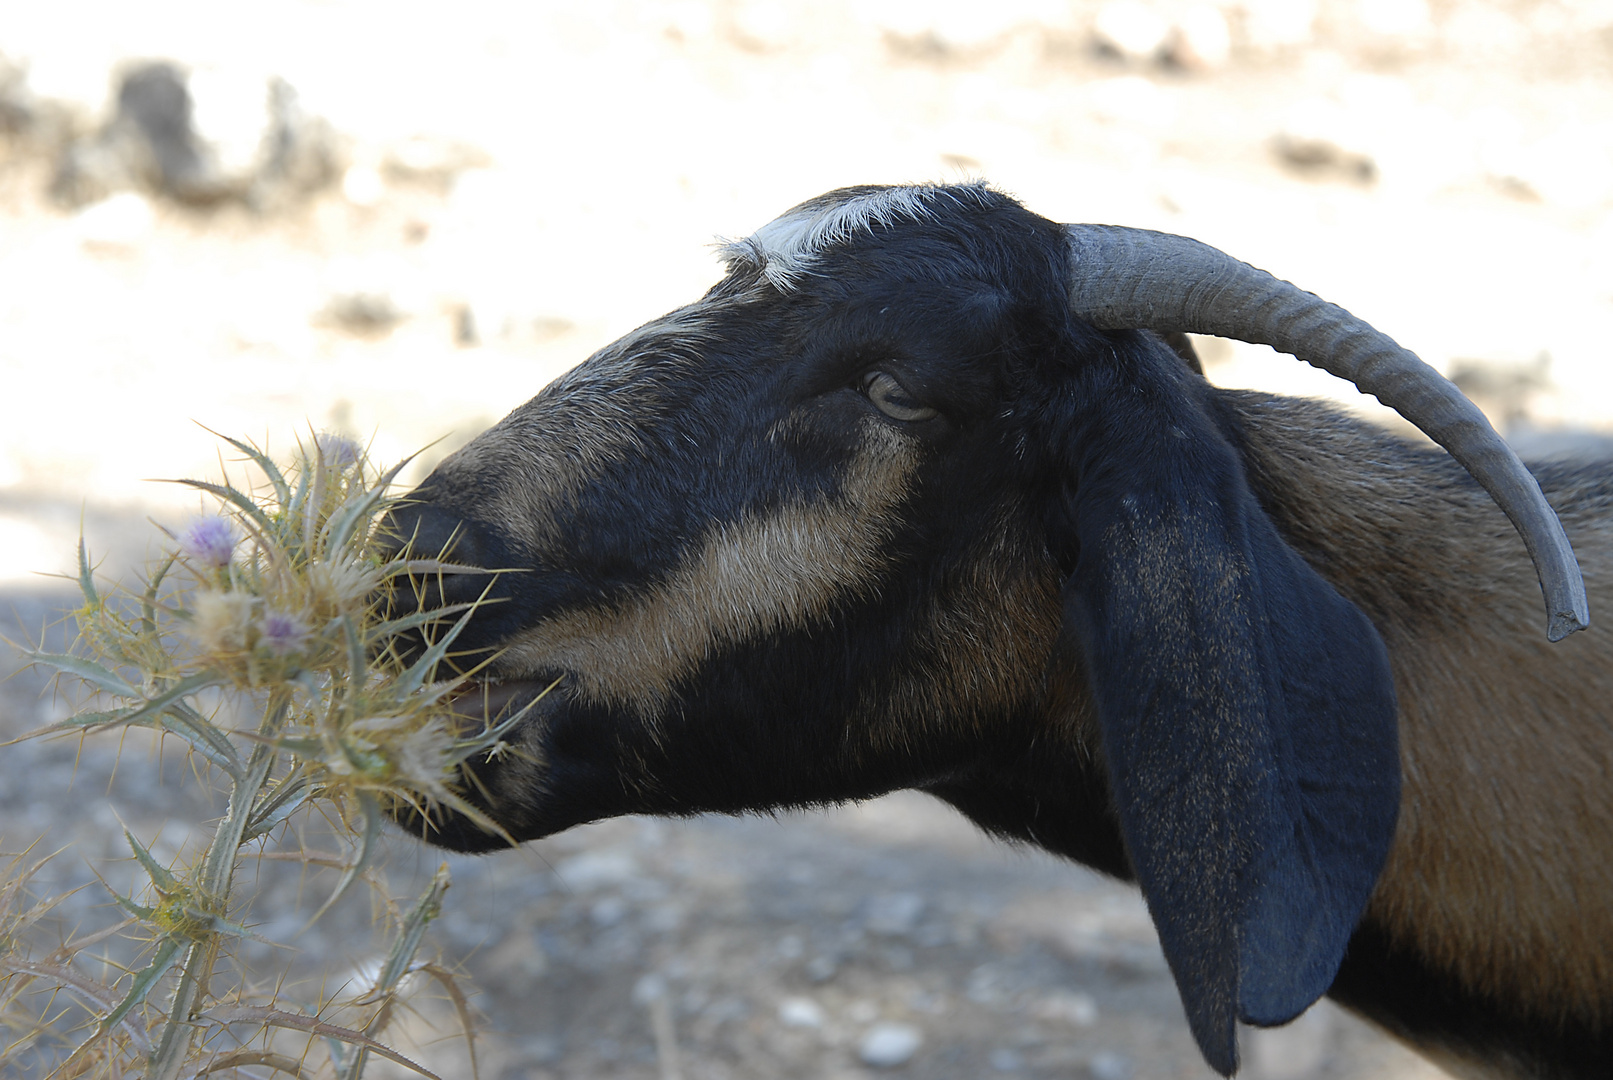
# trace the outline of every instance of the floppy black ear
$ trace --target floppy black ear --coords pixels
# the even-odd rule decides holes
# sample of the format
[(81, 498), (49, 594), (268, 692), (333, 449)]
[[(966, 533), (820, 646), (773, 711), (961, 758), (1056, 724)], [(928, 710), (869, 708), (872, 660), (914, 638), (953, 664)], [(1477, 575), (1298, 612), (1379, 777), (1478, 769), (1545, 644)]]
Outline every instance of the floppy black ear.
[(1073, 567), (1065, 588), (1065, 617), (1083, 647), (1123, 836), (1200, 1047), (1210, 1064), (1227, 1076), (1237, 1068), (1235, 1020), (1270, 1026), (1292, 1019), (1328, 989), (1386, 857), (1396, 821), (1399, 791), (1396, 706), (1386, 650), (1371, 623), (1288, 547), (1251, 494), (1237, 452), (1210, 416), (1204, 387), (1165, 351), (1132, 335), (1106, 363), (1086, 365), (1066, 385), (1064, 428), (1057, 442), (1069, 484), (1061, 498), (1062, 528), (1074, 534)]

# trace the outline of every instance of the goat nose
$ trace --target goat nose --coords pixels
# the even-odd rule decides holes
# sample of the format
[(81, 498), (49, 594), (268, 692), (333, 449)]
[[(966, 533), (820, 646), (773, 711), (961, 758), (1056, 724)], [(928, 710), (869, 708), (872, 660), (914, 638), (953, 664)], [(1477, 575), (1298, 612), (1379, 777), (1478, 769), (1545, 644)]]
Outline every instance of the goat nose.
[(451, 566), (482, 567), (487, 545), (480, 528), (455, 514), (428, 503), (404, 503), (390, 512), (380, 528), (383, 541), (392, 557), (406, 554), (411, 559), (437, 561), (450, 566), (423, 567), (411, 572), (407, 580), (413, 603), (395, 595), (393, 605), (426, 610), (485, 599), (492, 579), (485, 573), (453, 572)]
[(480, 566), (481, 545), (477, 539), (478, 530), (457, 515), (429, 503), (404, 503), (390, 512), (382, 525), (382, 532), (390, 554), (396, 555), (407, 552), (410, 558), (430, 559), (470, 566)]

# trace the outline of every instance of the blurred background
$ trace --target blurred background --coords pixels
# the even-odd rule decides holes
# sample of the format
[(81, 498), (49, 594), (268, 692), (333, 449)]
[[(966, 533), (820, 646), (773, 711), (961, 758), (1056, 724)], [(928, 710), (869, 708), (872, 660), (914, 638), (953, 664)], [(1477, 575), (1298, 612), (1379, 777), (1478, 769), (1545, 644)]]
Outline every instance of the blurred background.
[[(1458, 381), (1527, 456), (1605, 445), (1612, 396), (1603, 334), (1613, 292), (1613, 0), (862, 0), (678, 0), (422, 5), (342, 0), (225, 4), (9, 4), (0, 22), (0, 607), (15, 639), (48, 626), (81, 528), (109, 576), (124, 576), (155, 548), (147, 516), (174, 525), (196, 502), (148, 478), (217, 474), (220, 444), (199, 425), (282, 449), (313, 428), (356, 436), (389, 461), (431, 443), (414, 476), (607, 341), (704, 291), (719, 275), (712, 238), (747, 234), (798, 201), (843, 184), (985, 177), (1048, 217), (1149, 227), (1195, 236), (1353, 309)], [(492, 860), (460, 860), (438, 947), (482, 986), (484, 1075), (499, 1077), (856, 1077), (896, 1070), (927, 1077), (1205, 1077), (1136, 896), (1068, 866), (985, 843), (947, 812), (907, 795), (837, 812), (771, 821), (607, 822)], [(47, 831), (105, 852), (110, 812), (182, 842), (189, 802), (132, 777), (110, 784), (73, 747), (29, 745), (0, 753), (7, 851)], [(1267, 1079), (1443, 1075), (1325, 1005), (1287, 1030), (1247, 1036), (1248, 1075)], [(1255, 346), (1201, 341), (1212, 382), (1334, 398), (1392, 424), (1381, 408), (1319, 372)], [(29, 729), (61, 708), (27, 673), (0, 686), (0, 733)], [(457, 1076), (451, 1028), (423, 1008), (414, 1031), (422, 1056)], [(303, 943), (361, 968), (365, 945), (338, 920)], [(429, 873), (437, 858), (393, 837), (395, 874)]]

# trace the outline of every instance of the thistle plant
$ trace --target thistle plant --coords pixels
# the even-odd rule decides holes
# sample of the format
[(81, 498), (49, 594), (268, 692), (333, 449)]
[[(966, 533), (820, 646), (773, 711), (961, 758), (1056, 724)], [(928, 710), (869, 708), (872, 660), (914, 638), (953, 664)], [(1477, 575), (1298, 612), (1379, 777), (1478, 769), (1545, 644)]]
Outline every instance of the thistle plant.
[[(224, 979), (232, 947), (255, 936), (249, 902), (235, 888), (248, 855), (285, 840), (297, 815), (321, 814), (348, 835), (351, 851), (316, 919), (358, 879), (370, 880), (383, 818), (404, 807), (427, 813), (443, 805), (498, 831), (455, 790), (462, 762), (500, 750), (502, 734), (519, 718), (476, 722), (454, 708), (467, 679), (451, 648), (477, 603), (427, 610), (385, 599), (443, 572), (482, 572), (415, 555), (380, 530), (400, 468), (378, 469), (356, 443), (318, 434), (283, 469), (251, 443), (226, 439), (260, 475), (254, 484), (184, 480), (216, 505), (168, 537), (167, 550), (137, 591), (102, 590), (82, 539), (78, 551), (78, 642), (65, 654), (30, 651), (32, 660), (84, 685), (92, 707), (33, 735), (151, 729), (180, 743), (227, 794), (226, 807), (200, 853), (164, 864), (127, 828), (123, 838), (147, 881), (133, 896), (111, 890), (122, 919), (116, 926), (67, 942), (41, 959), (31, 951), (28, 931), (57, 900), (35, 899), (28, 883), (48, 857), (18, 856), (0, 885), (0, 1022), (15, 1021), (25, 994), (62, 991), (90, 1015), (53, 1075), (175, 1080), (241, 1071), (356, 1080), (373, 1055), (431, 1074), (379, 1041), (407, 975), (423, 972), (444, 987), (471, 1039), (466, 999), (449, 971), (417, 958), (426, 926), (439, 912), (448, 881), (446, 865), (411, 909), (395, 909), (396, 934), (374, 983), (348, 1003), (362, 1023), (333, 1024), (327, 1002), (302, 1010), (251, 989), (275, 981), (242, 970)], [(73, 957), (114, 935), (137, 941), (138, 959), (107, 984), (87, 976)], [(283, 1054), (275, 1030), (299, 1032), (326, 1053)], [(0, 1065), (45, 1027), (37, 1019), (0, 1057)], [(257, 1033), (243, 1043), (231, 1031), (245, 1022)]]

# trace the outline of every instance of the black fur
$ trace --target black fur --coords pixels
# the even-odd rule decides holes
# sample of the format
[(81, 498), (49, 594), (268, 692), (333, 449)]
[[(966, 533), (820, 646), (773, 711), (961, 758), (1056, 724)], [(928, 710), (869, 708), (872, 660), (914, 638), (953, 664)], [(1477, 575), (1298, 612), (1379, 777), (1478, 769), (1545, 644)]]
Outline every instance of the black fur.
[(1381, 927), (1368, 923), (1359, 928), (1351, 940), (1345, 960), (1329, 992), (1332, 998), (1354, 1009), (1416, 1045), (1443, 1049), (1455, 1056), (1509, 1066), (1521, 1074), (1545, 1080), (1606, 1080), (1613, 1062), (1613, 1031), (1570, 1019), (1525, 1014), (1470, 989), (1411, 950), (1397, 946)]

